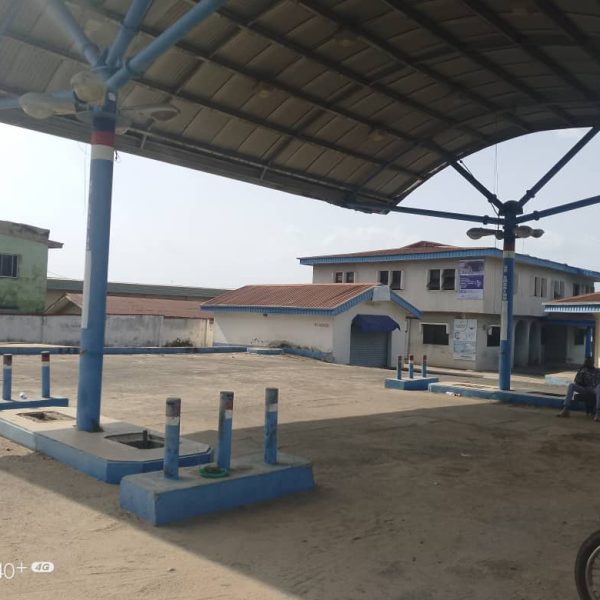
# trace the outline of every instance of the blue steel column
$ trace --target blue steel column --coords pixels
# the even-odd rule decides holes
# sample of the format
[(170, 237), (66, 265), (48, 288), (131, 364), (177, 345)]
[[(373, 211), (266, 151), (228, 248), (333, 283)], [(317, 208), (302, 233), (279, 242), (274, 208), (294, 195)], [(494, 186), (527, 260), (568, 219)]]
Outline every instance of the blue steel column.
[(278, 388), (267, 388), (265, 392), (265, 421), (264, 436), (265, 440), (264, 451), (264, 463), (273, 465), (277, 464), (277, 436), (278, 414)]
[(12, 396), (12, 354), (3, 354), (3, 383), (2, 400), (11, 400)]
[(217, 463), (220, 468), (229, 471), (231, 460), (232, 432), (232, 420), (233, 412), (234, 392), (222, 391), (220, 395), (218, 434)]
[(585, 340), (585, 357), (588, 358), (593, 356), (592, 345), (592, 336), (593, 328), (591, 327), (587, 327), (586, 331)]
[(499, 389), (504, 390), (510, 390), (511, 380), (513, 335), (512, 330), (513, 308), (515, 238), (514, 231), (516, 223), (514, 213), (506, 214), (506, 219), (504, 227), (503, 266), (501, 317), (500, 353), (499, 374)]
[(180, 428), (181, 398), (170, 397), (166, 401), (165, 441), (164, 452), (163, 473), (165, 477), (173, 479), (178, 479), (179, 462)]
[(41, 351), (41, 394), (42, 398), (50, 398), (51, 394), (50, 389), (50, 351)]
[(116, 95), (110, 91), (103, 109), (94, 116), (91, 146), (90, 183), (83, 297), (80, 351), (77, 415), (77, 426), (78, 430), (94, 432), (99, 430), (105, 327), (106, 300), (110, 230), (114, 150), (114, 138), (116, 103)]

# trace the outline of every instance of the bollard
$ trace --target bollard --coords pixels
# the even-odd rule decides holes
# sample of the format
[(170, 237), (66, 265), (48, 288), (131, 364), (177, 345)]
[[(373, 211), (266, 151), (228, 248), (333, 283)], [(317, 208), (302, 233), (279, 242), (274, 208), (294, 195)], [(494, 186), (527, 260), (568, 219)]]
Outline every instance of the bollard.
[(220, 395), (219, 416), (218, 447), (217, 452), (217, 463), (220, 468), (229, 471), (230, 467), (231, 459), (232, 431), (232, 423), (234, 392), (221, 391)]
[(273, 465), (277, 463), (277, 436), (278, 414), (278, 388), (266, 388), (265, 393), (265, 406), (264, 453), (264, 463)]
[(412, 355), (409, 355), (408, 366), (408, 371), (409, 379), (413, 379), (414, 377), (414, 355), (410, 354)]
[(425, 353), (422, 358), (421, 375), (423, 378), (427, 377), (427, 356)]
[(2, 399), (5, 400), (10, 401), (12, 397), (12, 354), (3, 354), (3, 384)]
[(50, 351), (41, 351), (41, 394), (42, 398), (50, 398)]
[(403, 355), (399, 355), (397, 358), (397, 362), (396, 377), (399, 380), (403, 379), (402, 378), (402, 373), (404, 361), (403, 359)]
[(180, 427), (181, 399), (174, 397), (169, 397), (166, 401), (165, 440), (164, 449), (164, 464), (163, 469), (164, 477), (172, 479), (178, 479), (179, 461)]

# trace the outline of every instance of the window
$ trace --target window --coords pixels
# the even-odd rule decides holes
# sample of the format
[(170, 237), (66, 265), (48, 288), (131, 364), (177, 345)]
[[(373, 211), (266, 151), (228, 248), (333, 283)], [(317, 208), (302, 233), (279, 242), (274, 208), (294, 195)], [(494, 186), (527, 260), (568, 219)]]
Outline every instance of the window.
[(5, 277), (18, 278), (18, 256), (14, 255), (0, 254), (0, 277)]
[(552, 295), (553, 299), (558, 299), (564, 297), (565, 293), (565, 282), (561, 280), (554, 280), (553, 283), (553, 288)]
[(500, 326), (496, 325), (493, 325), (487, 328), (487, 347), (500, 347)]
[(343, 283), (343, 272), (336, 272), (334, 275), (334, 282), (337, 283)]
[(547, 297), (547, 279), (540, 277), (534, 277), (534, 296), (539, 297)]
[(427, 288), (429, 290), (440, 290), (440, 269), (433, 269), (429, 270)]
[(390, 286), (392, 290), (399, 290), (403, 289), (402, 280), (402, 271), (391, 271), (391, 284)]
[(348, 283), (354, 283), (354, 272), (346, 272), (345, 275), (345, 282)]
[(444, 269), (442, 272), (442, 290), (455, 290), (455, 269)]
[(379, 271), (378, 274), (378, 281), (379, 283), (384, 285), (388, 285), (389, 279), (389, 272), (387, 271)]
[(449, 336), (447, 332), (447, 325), (443, 324), (428, 324), (422, 323), (422, 330), (423, 344), (440, 345), (449, 345)]
[(574, 345), (576, 346), (580, 346), (584, 345), (586, 331), (587, 330), (578, 328), (574, 330)]
[(572, 295), (575, 296), (577, 296), (581, 294), (581, 288), (582, 286), (578, 283), (573, 283), (573, 291)]

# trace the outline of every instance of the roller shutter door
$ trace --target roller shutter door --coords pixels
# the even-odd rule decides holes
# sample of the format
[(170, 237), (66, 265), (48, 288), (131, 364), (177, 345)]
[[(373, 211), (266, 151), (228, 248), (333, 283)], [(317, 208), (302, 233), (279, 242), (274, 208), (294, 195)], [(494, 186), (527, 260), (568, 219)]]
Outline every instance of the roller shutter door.
[(350, 365), (373, 367), (388, 367), (389, 332), (365, 332), (355, 325), (352, 325), (351, 332)]

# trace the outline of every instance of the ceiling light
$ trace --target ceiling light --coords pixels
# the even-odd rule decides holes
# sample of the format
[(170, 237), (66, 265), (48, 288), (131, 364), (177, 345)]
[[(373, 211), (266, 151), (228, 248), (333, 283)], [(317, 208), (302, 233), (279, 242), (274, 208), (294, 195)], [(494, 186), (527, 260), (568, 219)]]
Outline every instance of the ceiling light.
[(480, 228), (472, 228), (467, 231), (467, 236), (473, 240), (477, 240), (483, 237), (492, 235), (496, 236), (497, 230), (492, 229)]
[(29, 116), (36, 119), (45, 119), (55, 115), (68, 114), (72, 114), (75, 110), (75, 106), (73, 98), (61, 98), (47, 94), (31, 92), (19, 97), (19, 104), (22, 110)]
[(101, 104), (104, 102), (107, 89), (106, 82), (99, 74), (92, 71), (84, 71), (74, 74), (70, 81), (71, 86), (80, 100), (87, 103), (96, 104)]

